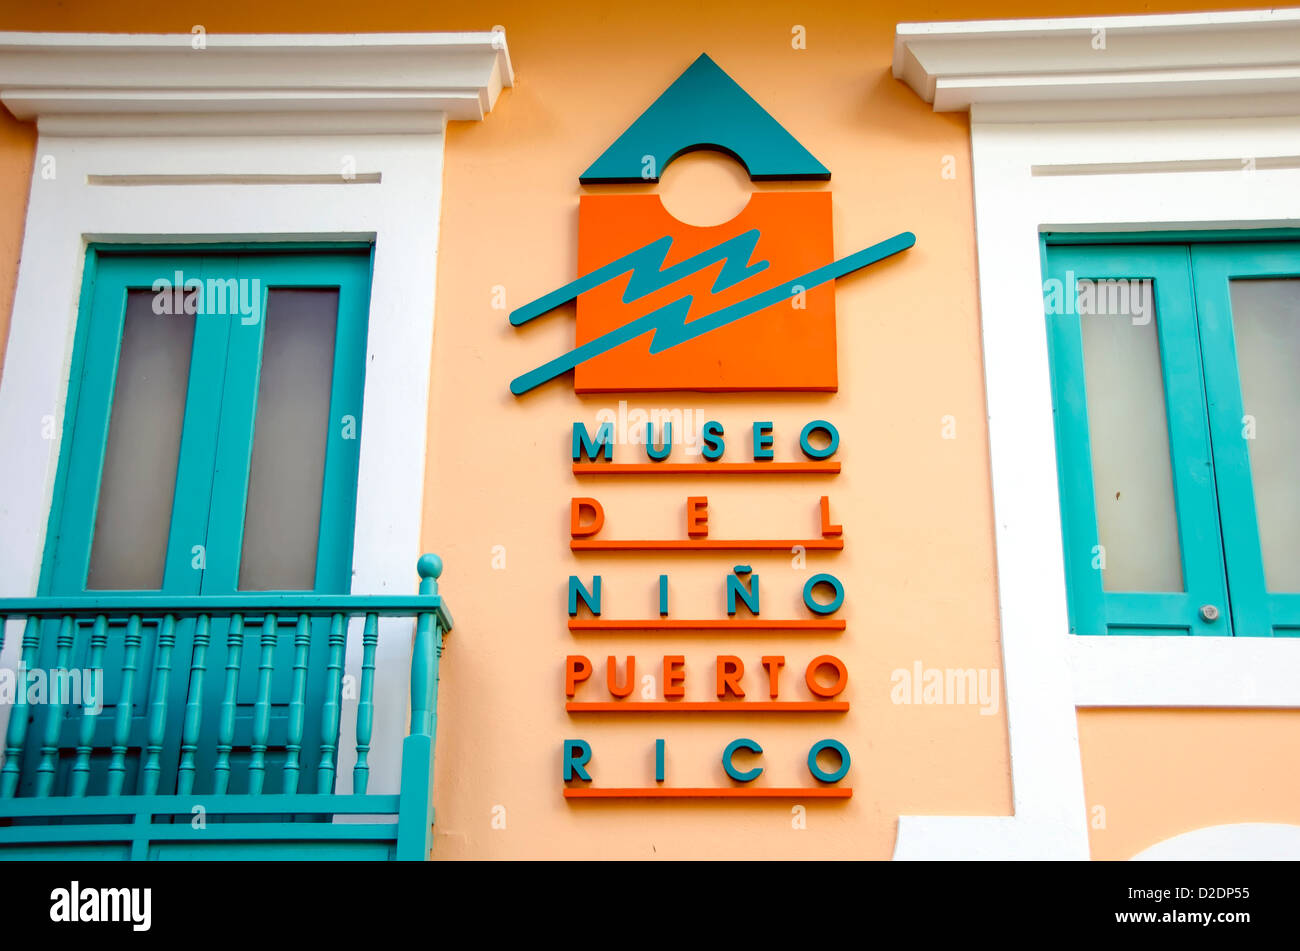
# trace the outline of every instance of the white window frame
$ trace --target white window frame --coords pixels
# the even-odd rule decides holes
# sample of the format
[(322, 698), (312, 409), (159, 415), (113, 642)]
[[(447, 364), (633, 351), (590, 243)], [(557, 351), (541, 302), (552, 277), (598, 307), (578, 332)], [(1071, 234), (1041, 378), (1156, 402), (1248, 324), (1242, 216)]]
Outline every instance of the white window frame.
[(969, 111), (1003, 655), (1014, 800), (1013, 817), (901, 817), (895, 857), (1088, 857), (1088, 833), (1077, 732), (1077, 707), (1300, 707), (1300, 639), (1069, 635), (1051, 392), (1043, 308), (1040, 234), (1045, 231), (1094, 232), (1254, 229), (1300, 226), (1300, 10), (1274, 10), (1213, 14), (913, 24), (898, 25), (893, 72), (938, 111)]
[[(59, 454), (83, 270), (88, 244), (372, 241), (373, 257), (353, 560), (353, 594), (413, 594), (420, 543), (445, 129), (447, 119), (480, 120), (513, 77), (503, 32), (339, 35), (205, 35), (142, 35), (0, 33), (0, 99), (18, 118), (37, 122), (36, 157), (7, 347), (0, 382), (0, 595), (22, 597), (36, 594)], [(377, 653), (370, 791), (398, 790), (402, 741), (409, 718), (409, 667), (412, 621), (383, 620)], [(338, 791), (349, 792), (355, 752), (355, 716), (343, 717)], [(22, 628), (13, 623), (0, 664), (15, 667)], [(348, 643), (347, 673), (360, 676), (360, 647), (356, 630)], [(0, 707), (1, 736), (9, 707)]]

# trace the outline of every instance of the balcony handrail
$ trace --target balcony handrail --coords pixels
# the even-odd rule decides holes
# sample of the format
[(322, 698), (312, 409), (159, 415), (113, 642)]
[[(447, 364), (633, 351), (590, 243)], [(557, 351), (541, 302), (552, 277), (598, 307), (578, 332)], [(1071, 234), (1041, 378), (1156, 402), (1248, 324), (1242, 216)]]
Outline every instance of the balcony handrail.
[[(88, 669), (101, 670), (111, 630), (125, 624), (121, 687), (113, 719), (106, 795), (140, 803), (142, 813), (168, 811), (158, 805), (171, 792), (159, 792), (160, 757), (168, 722), (183, 715), (175, 797), (196, 797), (195, 774), (200, 735), (217, 731), (217, 757), (207, 798), (217, 798), (237, 814), (260, 810), (229, 805), (239, 797), (228, 793), (242, 652), (260, 649), (257, 702), (254, 707), (247, 796), (282, 804), (299, 796), (304, 808), (288, 811), (317, 812), (331, 796), (338, 799), (337, 815), (357, 811), (357, 797), (367, 796), (374, 708), (375, 666), (379, 617), (415, 618), (410, 675), (410, 730), (403, 744), (401, 797), (370, 795), (379, 813), (400, 798), (395, 855), (399, 858), (425, 858), (431, 841), (431, 786), (439, 659), (453, 619), (436, 587), (443, 562), (429, 553), (418, 560), (418, 595), (338, 595), (288, 592), (182, 596), (146, 592), (0, 598), (0, 650), (4, 645), (7, 619), (27, 619), (18, 663), (30, 671), (37, 666), (46, 627), (58, 627), (53, 671), (68, 671), (78, 634), (89, 622)], [(82, 703), (68, 789), (53, 796), (59, 752), (73, 753), (73, 744), (59, 739), (66, 698), (52, 699), (42, 736), (29, 736), (28, 700), (25, 690), (14, 702), (0, 762), (0, 817), (51, 814), (49, 807), (30, 808), (23, 803), (66, 801), (68, 816), (85, 815), (93, 747), (99, 717)], [(344, 656), (349, 620), (364, 617), (352, 795), (332, 793), (337, 767)], [(275, 647), (284, 628), (293, 630), (293, 675), (287, 715), (283, 793), (262, 794), (266, 772)], [(302, 762), (311, 621), (330, 618), (328, 670), (316, 783), (311, 782), (312, 764)], [(140, 747), (135, 792), (124, 796), (132, 702), (146, 623), (153, 625), (155, 657), (146, 687), (147, 737)], [(213, 621), (228, 623), (224, 676), (208, 689), (224, 690), (217, 724), (205, 723), (203, 696), (207, 676)], [(168, 710), (177, 623), (183, 620), (194, 624), (183, 711)], [(20, 777), (26, 757), (36, 757), (31, 796), (17, 797)], [(134, 856), (152, 841), (138, 829), (128, 835)], [(244, 623), (261, 626), (261, 634), (245, 636)], [(31, 841), (34, 830), (28, 825), (15, 841)], [(175, 829), (153, 835), (175, 840)]]
[(262, 618), (269, 614), (319, 617), (343, 614), (354, 617), (369, 613), (384, 617), (411, 617), (425, 612), (437, 614), (445, 632), (452, 628), (452, 617), (440, 595), (333, 595), (290, 593), (259, 593), (224, 595), (168, 595), (143, 592), (139, 594), (119, 594), (0, 598), (0, 618), (17, 619), (26, 617), (92, 619), (102, 615), (113, 621), (127, 620), (132, 615), (154, 618), (170, 614), (178, 618), (185, 617), (243, 615), (245, 619)]

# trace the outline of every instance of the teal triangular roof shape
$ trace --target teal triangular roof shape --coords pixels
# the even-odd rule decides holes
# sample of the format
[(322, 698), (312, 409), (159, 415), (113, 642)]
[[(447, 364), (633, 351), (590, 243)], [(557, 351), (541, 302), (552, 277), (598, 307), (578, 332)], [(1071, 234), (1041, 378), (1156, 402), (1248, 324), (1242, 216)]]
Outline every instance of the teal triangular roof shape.
[[(693, 150), (714, 149), (729, 153), (745, 166), (752, 180), (829, 180), (830, 172), (706, 54), (701, 54), (580, 177), (581, 184), (657, 181), (664, 168), (677, 156)], [(653, 156), (655, 166), (650, 170), (644, 162), (645, 156)]]

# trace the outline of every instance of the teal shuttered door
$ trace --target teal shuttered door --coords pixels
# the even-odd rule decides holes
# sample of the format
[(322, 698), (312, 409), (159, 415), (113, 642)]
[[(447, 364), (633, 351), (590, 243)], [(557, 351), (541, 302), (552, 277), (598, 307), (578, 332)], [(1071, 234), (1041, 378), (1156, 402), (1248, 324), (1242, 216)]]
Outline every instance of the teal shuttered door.
[[(349, 593), (370, 275), (369, 250), (256, 253), (119, 253), (92, 249), (87, 264), (41, 588), (42, 595), (161, 593), (221, 596), (250, 591)], [(36, 706), (19, 795), (62, 794), (81, 783), (89, 794), (178, 791), (211, 792), (214, 781), (228, 784), (228, 792), (247, 791), (249, 760), (266, 760), (266, 793), (283, 791), (280, 766), (295, 747), (319, 750), (319, 718), (308, 715), (303, 738), (286, 735), (286, 711), (295, 678), (306, 678), (309, 711), (321, 709), (330, 624), (283, 617), (274, 627), (257, 618), (231, 634), (228, 621), (195, 619), (128, 625), (114, 632), (50, 621), (42, 634), (41, 665), (48, 669), (63, 655), (75, 669), (91, 667), (97, 650), (103, 652), (102, 714), (96, 723), (89, 775), (74, 778), (71, 767), (78, 742), (79, 708), (68, 706), (51, 722), (48, 706)], [(182, 723), (187, 714), (217, 722), (224, 677), (209, 677), (205, 696), (190, 694), (189, 671), (197, 655), (211, 671), (237, 665), (240, 670), (233, 749), (181, 749)], [(151, 692), (166, 689), (170, 711), (157, 774), (142, 775)], [(54, 775), (38, 775), (39, 748), (56, 743), (61, 751)], [(271, 721), (267, 750), (251, 748), (251, 724), (259, 715)], [(126, 717), (131, 725), (126, 750), (111, 748), (115, 724)], [(271, 704), (255, 705), (262, 677), (272, 678)], [(136, 654), (134, 670), (123, 668), (128, 652)]]

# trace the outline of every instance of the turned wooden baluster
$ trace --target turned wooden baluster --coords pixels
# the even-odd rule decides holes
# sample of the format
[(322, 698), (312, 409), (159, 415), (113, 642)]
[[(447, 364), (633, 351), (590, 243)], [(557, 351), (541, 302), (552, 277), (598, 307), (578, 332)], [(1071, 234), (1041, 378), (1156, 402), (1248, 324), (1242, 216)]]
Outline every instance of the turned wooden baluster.
[[(398, 840), (395, 856), (398, 860), (427, 860), (432, 842), (432, 760), (436, 719), (438, 663), (442, 653), (442, 629), (439, 615), (428, 610), (416, 614), (416, 629), (412, 647), (410, 686), (411, 717), (409, 733), (404, 748)], [(425, 554), (416, 562), (420, 580), (419, 595), (432, 599), (438, 596), (437, 580), (442, 572), (442, 560), (433, 554)]]
[(236, 614), (231, 617), (227, 638), (227, 649), (225, 690), (221, 706), (216, 762), (214, 768), (214, 793), (223, 795), (228, 791), (230, 776), (230, 756), (233, 744), (236, 719), (238, 686), (241, 664), (244, 631), (242, 615)]
[(6, 738), (4, 763), (0, 771), (0, 798), (14, 797), (17, 789), (29, 723), (28, 700), (26, 685), (26, 673), (36, 665), (41, 637), (42, 620), (33, 614), (27, 620), (21, 646), (19, 667), (15, 691), (14, 705), (11, 711)]
[[(95, 728), (100, 710), (95, 710), (88, 702), (88, 683), (82, 683), (82, 715), (79, 724), (78, 741), (69, 790), (71, 796), (84, 796), (88, 788), (90, 773), (90, 759), (93, 746)], [(103, 655), (108, 639), (108, 621), (104, 615), (98, 615), (94, 622), (91, 637), (87, 676), (91, 678), (98, 677), (102, 686)], [(97, 689), (95, 693), (102, 710), (102, 697)]]
[(311, 618), (306, 614), (300, 614), (297, 621), (294, 644), (295, 648), (291, 693), (288, 713), (283, 793), (297, 794), (300, 779), (302, 742), (306, 709), (307, 669), (311, 630)]
[(258, 693), (254, 709), (249, 776), (249, 794), (262, 794), (265, 778), (265, 757), (269, 736), (274, 652), (277, 640), (277, 618), (275, 614), (267, 614), (262, 626), (261, 645), (262, 649), (259, 667)]
[(63, 618), (57, 641), (56, 661), (49, 680), (48, 709), (41, 749), (41, 753), (36, 771), (34, 795), (38, 797), (49, 796), (52, 790), (58, 763), (59, 741), (62, 728), (64, 724), (65, 688), (69, 686), (68, 678), (59, 676), (60, 672), (68, 671), (72, 648), (75, 640), (76, 624), (73, 617), (69, 615)]
[(107, 778), (106, 794), (112, 796), (121, 795), (124, 786), (127, 750), (132, 716), (135, 676), (139, 662), (139, 651), (142, 641), (141, 616), (132, 614), (128, 621), (124, 642), (125, 646), (120, 693), (116, 713)]
[(342, 679), (346, 641), (346, 617), (341, 614), (334, 614), (331, 621), (325, 701), (322, 709), (321, 752), (318, 776), (317, 792), (323, 794), (332, 793), (334, 784), (340, 728)]
[(145, 759), (142, 769), (142, 795), (152, 795), (157, 793), (160, 781), (161, 755), (166, 733), (172, 659), (176, 638), (176, 618), (169, 614), (164, 617), (159, 630), (158, 645), (149, 709), (148, 730)]
[(179, 795), (188, 795), (193, 792), (195, 776), (195, 758), (199, 740), (202, 720), (203, 692), (207, 660), (207, 651), (210, 641), (210, 615), (202, 614), (197, 617), (193, 643), (193, 649), (185, 715), (182, 732), (181, 755), (178, 771), (177, 791)]
[[(409, 731), (412, 736), (434, 736), (436, 715), (438, 660), (442, 654), (442, 636), (435, 614), (424, 612), (417, 615), (416, 630), (413, 645), (411, 668), (411, 719)], [(417, 561), (417, 570), (421, 578), (419, 590), (422, 596), (436, 596), (438, 592), (438, 581), (443, 569), (441, 558), (432, 554), (425, 554)]]
[(373, 729), (373, 699), (375, 655), (378, 638), (378, 615), (373, 613), (367, 613), (363, 634), (363, 659), (356, 732), (357, 740), (357, 758), (354, 770), (354, 793), (359, 794), (367, 793), (369, 770), (368, 757)]

